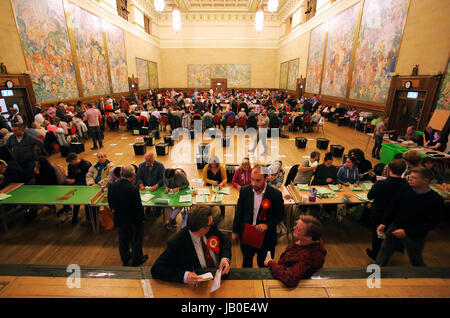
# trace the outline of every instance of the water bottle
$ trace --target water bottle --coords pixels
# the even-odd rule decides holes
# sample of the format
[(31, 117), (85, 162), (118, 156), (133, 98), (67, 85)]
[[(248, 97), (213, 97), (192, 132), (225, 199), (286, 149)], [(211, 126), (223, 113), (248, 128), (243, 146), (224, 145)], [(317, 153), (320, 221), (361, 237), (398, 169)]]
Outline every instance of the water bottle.
[(311, 202), (315, 202), (316, 200), (317, 190), (314, 188), (313, 187), (310, 191), (309, 196), (309, 201)]

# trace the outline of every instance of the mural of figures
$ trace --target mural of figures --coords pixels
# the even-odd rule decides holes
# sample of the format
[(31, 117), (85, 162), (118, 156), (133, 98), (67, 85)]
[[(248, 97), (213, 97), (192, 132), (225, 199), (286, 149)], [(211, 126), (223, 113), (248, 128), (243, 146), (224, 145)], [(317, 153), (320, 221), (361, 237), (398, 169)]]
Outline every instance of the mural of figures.
[(129, 88), (128, 85), (128, 75), (126, 57), (126, 52), (124, 42), (123, 30), (107, 22), (103, 21), (103, 29), (106, 33), (108, 53), (110, 65), (113, 93), (127, 92)]
[(102, 26), (100, 18), (76, 6), (66, 2), (69, 13), (72, 26), (82, 85), (84, 96), (106, 95), (110, 93), (109, 81), (107, 72), (106, 51), (104, 46)]
[(450, 66), (450, 60), (449, 60), (446, 72), (442, 81), (441, 88), (436, 106), (436, 109), (444, 109), (448, 110), (449, 109), (450, 89), (450, 76), (449, 72)]
[(384, 1), (374, 0), (365, 0), (364, 5), (359, 36), (355, 58), (353, 74), (349, 98), (380, 103), (385, 103), (387, 99), (391, 78), (390, 73), (394, 72), (401, 38), (406, 19), (409, 0)]
[(330, 22), (327, 43), (321, 91), (321, 94), (332, 96), (342, 97), (346, 96), (347, 85), (350, 72), (351, 61), (354, 41), (355, 31), (360, 9), (359, 3), (334, 17)]
[(310, 38), (308, 57), (308, 63), (306, 79), (305, 92), (312, 93), (319, 93), (322, 66), (325, 42), (325, 38), (327, 30), (327, 23), (323, 23), (311, 31)]
[(148, 64), (149, 69), (150, 81), (150, 88), (158, 88), (158, 74), (157, 63), (153, 62), (150, 61)]
[(210, 81), (212, 72), (212, 68), (211, 65), (207, 64), (189, 64), (188, 67), (188, 87), (210, 87)]
[(23, 46), (27, 69), (31, 71), (31, 77), (37, 101), (39, 102), (52, 101), (79, 97), (74, 66), (72, 60), (72, 56), (62, 0), (12, 0), (14, 8), (19, 32)]
[(288, 67), (288, 62), (283, 62), (285, 63), (281, 63), (280, 68), (280, 73), (279, 88), (282, 89), (287, 89), (287, 85)]
[(142, 90), (149, 89), (150, 87), (149, 76), (148, 61), (142, 59), (136, 58), (136, 65), (137, 75), (139, 82), (139, 89)]
[(297, 79), (298, 77), (299, 59), (297, 59), (289, 61), (288, 66), (288, 72), (287, 89), (290, 90), (296, 90)]
[(251, 71), (250, 68), (250, 64), (228, 64), (228, 77), (227, 75), (228, 83), (228, 87), (231, 88), (249, 88), (250, 86), (250, 76)]
[(215, 64), (217, 65), (212, 65), (212, 78), (227, 78), (228, 76), (229, 69), (228, 64)]

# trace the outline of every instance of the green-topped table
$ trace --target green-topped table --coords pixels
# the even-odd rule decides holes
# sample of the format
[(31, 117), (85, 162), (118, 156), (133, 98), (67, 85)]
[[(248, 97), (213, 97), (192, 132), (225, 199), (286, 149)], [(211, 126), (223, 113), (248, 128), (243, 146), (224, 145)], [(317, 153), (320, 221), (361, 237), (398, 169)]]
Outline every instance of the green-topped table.
[[(0, 201), (0, 205), (4, 206), (5, 205), (84, 205), (88, 207), (92, 204), (92, 199), (103, 189), (99, 186), (74, 186), (70, 185), (62, 186), (52, 186), (22, 185), (6, 193), (11, 196)], [(4, 222), (6, 222), (6, 211), (2, 211)], [(96, 232), (95, 225), (92, 218), (91, 218), (93, 230)], [(88, 209), (88, 213), (92, 214), (92, 211)], [(68, 194), (68, 192), (74, 190), (73, 193)], [(7, 230), (7, 226), (5, 223), (5, 230)], [(67, 198), (63, 197), (67, 195)]]

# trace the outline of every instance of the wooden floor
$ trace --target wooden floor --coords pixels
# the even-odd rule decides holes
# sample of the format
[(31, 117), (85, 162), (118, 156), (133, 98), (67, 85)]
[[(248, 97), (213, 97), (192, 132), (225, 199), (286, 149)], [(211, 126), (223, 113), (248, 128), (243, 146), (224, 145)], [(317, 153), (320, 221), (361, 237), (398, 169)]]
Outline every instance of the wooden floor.
[[(110, 231), (101, 230), (99, 235), (95, 235), (91, 228), (78, 225), (73, 228), (69, 222), (56, 227), (56, 217), (48, 210), (44, 209), (33, 223), (24, 225), (21, 217), (22, 213), (18, 213), (19, 218), (10, 224), (9, 233), (0, 232), (0, 264), (41, 264), (62, 265), (73, 264), (103, 266), (121, 266), (118, 250), (118, 240), (116, 230)], [(342, 224), (330, 219), (325, 224), (324, 242), (328, 252), (324, 267), (334, 268), (339, 267), (358, 267), (365, 266), (371, 262), (365, 254), (365, 249), (370, 247), (370, 234), (367, 229), (352, 221), (346, 219)], [(349, 149), (357, 147), (365, 150), (369, 137), (350, 128), (337, 126), (326, 122), (324, 133), (299, 134), (287, 133), (291, 139), (279, 139), (279, 149), (272, 148), (276, 141), (269, 141), (270, 151), (278, 150), (285, 167), (300, 163), (304, 156), (309, 156), (310, 152), (316, 150), (316, 138), (323, 137), (328, 138), (331, 144), (339, 144), (345, 147), (346, 153)], [(107, 130), (103, 150), (114, 164), (137, 163), (143, 162), (143, 156), (135, 156), (132, 144), (142, 138), (125, 131), (111, 132)], [(143, 247), (144, 253), (150, 256), (145, 265), (151, 266), (164, 249), (167, 240), (176, 233), (165, 230), (163, 217), (151, 217), (146, 220)], [(450, 266), (450, 232), (448, 228), (439, 228), (430, 233), (425, 246), (424, 259), (428, 266)], [(178, 153), (178, 156), (156, 157), (167, 167), (180, 166), (186, 171), (190, 180), (201, 177), (191, 157)], [(227, 206), (225, 219), (219, 223), (219, 228), (231, 230), (234, 210)], [(391, 259), (389, 266), (409, 266), (408, 256), (397, 253)], [(242, 267), (242, 257), (239, 245), (233, 245), (232, 267)], [(301, 135), (314, 140), (308, 140), (306, 149), (296, 149), (293, 137)], [(86, 151), (80, 155), (95, 164), (95, 151), (89, 149), (93, 144), (89, 140), (85, 145)], [(276, 251), (275, 260), (289, 243), (285, 236), (281, 236)], [(234, 163), (239, 161), (237, 143), (232, 153), (224, 158)], [(51, 157), (51, 162), (57, 162), (67, 167), (64, 159), (58, 154)], [(334, 165), (341, 165), (342, 159), (335, 159)], [(176, 147), (171, 147), (170, 154), (177, 152)], [(370, 154), (373, 141), (366, 152)], [(243, 147), (239, 146), (239, 150), (244, 156)], [(373, 164), (378, 163), (372, 159)], [(181, 158), (181, 163), (176, 163)], [(80, 219), (84, 216), (81, 212)], [(320, 151), (323, 155), (326, 151)]]
[(447, 298), (450, 294), (450, 280), (438, 278), (424, 279), (381, 279), (380, 288), (368, 288), (366, 279), (335, 279), (307, 280), (303, 281), (295, 288), (285, 288), (278, 280), (240, 280), (222, 281), (221, 288), (214, 293), (209, 293), (212, 282), (203, 283), (196, 287), (153, 280), (119, 279), (85, 278), (80, 279), (80, 288), (67, 288), (67, 278), (53, 277), (1, 276), (0, 281), (0, 298), (154, 298), (290, 298)]

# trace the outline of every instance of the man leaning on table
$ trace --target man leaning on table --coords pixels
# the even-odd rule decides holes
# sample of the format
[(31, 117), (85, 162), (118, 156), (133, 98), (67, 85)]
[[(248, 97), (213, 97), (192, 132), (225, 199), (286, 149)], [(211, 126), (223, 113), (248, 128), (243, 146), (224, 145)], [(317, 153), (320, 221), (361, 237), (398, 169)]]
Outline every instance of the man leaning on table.
[(185, 283), (191, 285), (197, 284), (200, 278), (194, 271), (207, 268), (218, 268), (225, 275), (229, 274), (231, 261), (231, 243), (217, 228), (213, 223), (212, 210), (209, 206), (196, 206), (191, 213), (186, 227), (180, 231), (177, 235), (168, 241), (168, 245), (166, 249), (157, 259), (151, 270), (152, 278), (173, 282)]
[[(156, 191), (159, 187), (163, 186), (163, 180), (165, 169), (164, 165), (160, 162), (156, 161), (154, 153), (148, 152), (150, 153), (146, 153), (144, 157), (145, 161), (139, 165), (136, 177), (136, 183), (141, 191), (145, 189), (146, 186), (148, 186), (151, 192)], [(162, 212), (162, 208), (156, 208), (159, 214)], [(149, 212), (148, 208), (146, 211), (147, 215)]]

